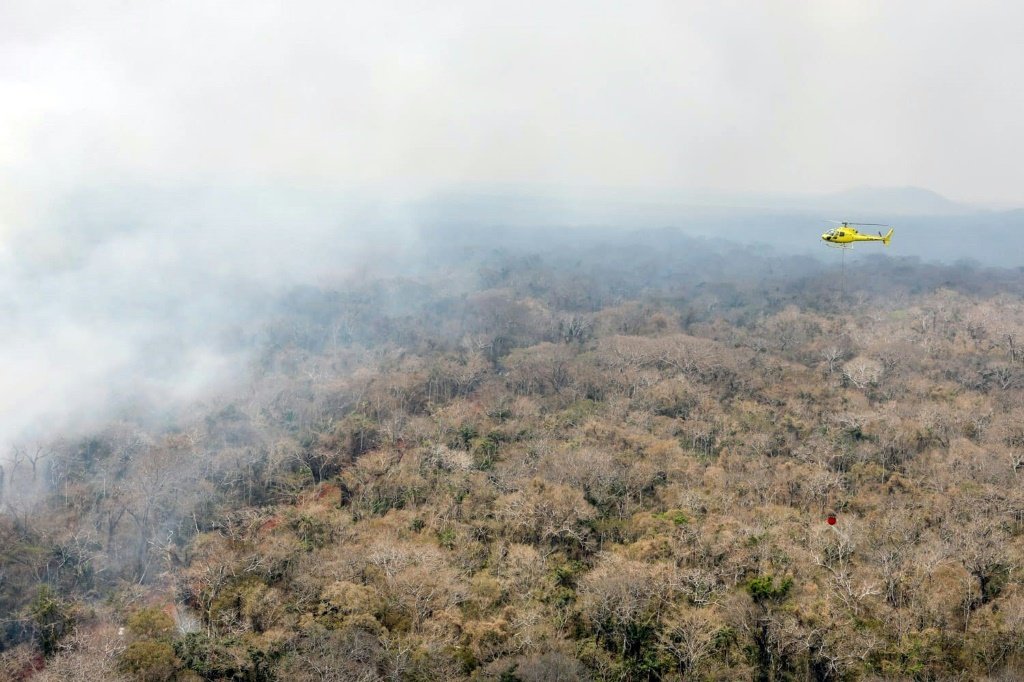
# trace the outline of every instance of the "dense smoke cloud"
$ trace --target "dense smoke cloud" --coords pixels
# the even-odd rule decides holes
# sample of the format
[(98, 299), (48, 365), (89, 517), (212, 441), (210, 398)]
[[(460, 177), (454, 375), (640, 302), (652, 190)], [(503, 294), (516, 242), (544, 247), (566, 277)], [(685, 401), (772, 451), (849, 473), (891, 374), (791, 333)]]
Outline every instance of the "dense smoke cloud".
[(160, 182), (263, 181), (422, 188), (484, 182), (619, 186), (706, 187), (728, 190), (824, 192), (860, 185), (924, 186), (960, 200), (1019, 202), (1016, 150), (1024, 139), (1024, 105), (1015, 85), (1024, 50), (1014, 31), (1024, 20), (1024, 7), (1012, 2), (914, 4), (874, 2), (714, 3), (345, 3), (256, 1), (244, 3), (14, 2), (0, 10), (0, 92), (7, 103), (0, 115), (4, 179), (37, 189), (114, 178)]
[(46, 227), (9, 243), (0, 268), (0, 306), (5, 324), (0, 348), (0, 444), (91, 426), (95, 420), (130, 409), (135, 419), (195, 398), (242, 375), (255, 337), (281, 292), (299, 284), (329, 285), (363, 269), (385, 270), (382, 253), (399, 259), (403, 246), (413, 243), (397, 219), (367, 205), (309, 194), (262, 191), (162, 191), (134, 189), (71, 197), (47, 216)]
[[(924, 16), (916, 6), (887, 3), (638, 3), (289, 3), (262, 1), (241, 3), (7, 2), (0, 16), (0, 310), (5, 328), (0, 344), (0, 443), (78, 424), (141, 395), (191, 397), (237, 374), (245, 359), (241, 340), (277, 292), (289, 286), (330, 282), (361, 267), (386, 265), (399, 249), (416, 252), (408, 236), (425, 219), (419, 198), (441, 188), (524, 187), (607, 198), (604, 187), (705, 187), (725, 191), (824, 192), (856, 185), (922, 185), (964, 200), (1013, 202), (1017, 199), (1016, 150), (1024, 136), (1024, 103), (1013, 88), (1023, 49), (1013, 32), (1024, 17), (1018, 3), (932, 3)], [(485, 205), (476, 213), (487, 223), (509, 222)], [(443, 204), (445, 218), (456, 218), (457, 204)]]

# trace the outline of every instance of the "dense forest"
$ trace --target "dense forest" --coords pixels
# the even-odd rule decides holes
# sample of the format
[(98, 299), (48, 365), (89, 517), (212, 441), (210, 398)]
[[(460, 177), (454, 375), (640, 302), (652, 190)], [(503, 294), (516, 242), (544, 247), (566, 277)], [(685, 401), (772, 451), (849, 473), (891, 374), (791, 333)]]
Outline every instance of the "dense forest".
[(432, 232), (421, 244), (330, 283), (289, 289), (225, 340), (246, 357), (245, 373), (215, 394), (170, 409), (139, 398), (121, 406), (101, 425), (5, 444), (0, 479), (0, 678), (16, 680), (297, 680), (668, 680), (1021, 679), (1024, 670), (1024, 271), (876, 256), (846, 262), (792, 256), (668, 231), (481, 231), (453, 228)]

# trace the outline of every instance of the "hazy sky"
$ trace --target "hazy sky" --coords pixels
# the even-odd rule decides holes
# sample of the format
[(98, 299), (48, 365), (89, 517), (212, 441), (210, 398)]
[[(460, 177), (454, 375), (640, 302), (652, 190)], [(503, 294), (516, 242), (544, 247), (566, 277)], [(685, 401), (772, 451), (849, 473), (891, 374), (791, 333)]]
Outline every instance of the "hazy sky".
[[(258, 322), (260, 308), (285, 286), (328, 280), (404, 245), (412, 253), (420, 203), (390, 200), (461, 188), (517, 185), (592, 196), (595, 188), (819, 193), (861, 186), (924, 186), (958, 200), (1021, 205), (1023, 121), (1024, 3), (1018, 2), (565, 2), (289, 2), (202, 0), (0, 0), (0, 460), (6, 443), (96, 424), (116, 404), (189, 400), (243, 372), (245, 358), (225, 339)], [(367, 236), (383, 224), (403, 238)]]
[(369, 186), (415, 190), (468, 184), (519, 183), (573, 186), (692, 187), (734, 191), (826, 192), (856, 186), (918, 185), (964, 201), (1020, 204), (1024, 145), (1024, 40), (1024, 3), (959, 1), (797, 2), (390, 2), (53, 0), (5, 0), (0, 5), (0, 178), (7, 191), (0, 207), (5, 224), (31, 222), (37, 204), (68, 188), (109, 183), (206, 184), (265, 182), (336, 187)]

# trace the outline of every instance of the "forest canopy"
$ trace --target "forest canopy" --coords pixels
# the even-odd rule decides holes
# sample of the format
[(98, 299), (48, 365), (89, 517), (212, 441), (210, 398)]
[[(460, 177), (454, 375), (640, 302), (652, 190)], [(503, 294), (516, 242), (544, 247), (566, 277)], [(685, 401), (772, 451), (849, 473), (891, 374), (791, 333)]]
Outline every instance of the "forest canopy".
[(1024, 271), (879, 256), (855, 261), (841, 274), (836, 263), (662, 230), (476, 230), (454, 227), (426, 234), (422, 250), (372, 265), (335, 283), (289, 287), (228, 335), (248, 367), (240, 380), (171, 409), (127, 400), (97, 425), (7, 442), (0, 477), (0, 678), (38, 680), (710, 680), (1019, 678), (1024, 672)]

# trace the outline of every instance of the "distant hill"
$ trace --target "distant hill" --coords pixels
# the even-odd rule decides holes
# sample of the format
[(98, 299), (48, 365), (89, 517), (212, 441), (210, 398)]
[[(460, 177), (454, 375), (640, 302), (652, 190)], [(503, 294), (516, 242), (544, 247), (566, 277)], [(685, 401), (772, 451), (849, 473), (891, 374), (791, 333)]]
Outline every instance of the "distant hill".
[(881, 188), (861, 187), (826, 195), (814, 202), (844, 214), (862, 212), (896, 215), (943, 215), (972, 213), (978, 211), (974, 207), (952, 201), (933, 191), (917, 187)]
[[(326, 244), (344, 254), (362, 231), (378, 232), (386, 228), (404, 228), (407, 221), (424, 228), (457, 226), (472, 227), (485, 235), (499, 229), (526, 236), (525, 228), (627, 230), (671, 227), (691, 234), (768, 247), (782, 253), (805, 253), (830, 258), (818, 239), (830, 220), (892, 224), (897, 234), (889, 249), (856, 248), (854, 254), (919, 257), (927, 261), (954, 262), (963, 258), (1006, 267), (1024, 267), (1024, 209), (997, 210), (955, 202), (933, 191), (917, 187), (861, 187), (828, 194), (727, 193), (703, 190), (532, 187), (456, 188), (415, 197), (394, 198), (380, 193), (361, 195), (318, 191), (292, 192), (265, 187), (201, 191), (122, 188), (71, 197), (55, 211), (54, 228), (27, 235), (17, 245), (22, 259), (44, 261), (51, 267), (89, 258), (93, 250), (113, 239), (141, 230), (180, 239), (184, 225), (204, 225), (223, 233), (245, 224), (246, 234), (274, 241), (275, 226), (302, 224), (307, 253), (317, 252), (328, 271), (335, 261), (322, 256)], [(296, 255), (292, 267), (308, 272), (311, 262), (308, 255)], [(279, 255), (269, 267), (281, 267)], [(240, 255), (233, 262), (243, 269)]]
[(679, 217), (737, 212), (779, 212), (812, 214), (821, 219), (860, 221), (876, 218), (882, 223), (897, 215), (958, 216), (989, 212), (978, 207), (953, 201), (931, 190), (917, 187), (859, 187), (828, 194), (736, 193), (690, 190), (649, 192), (620, 190), (568, 190), (563, 193), (541, 188), (487, 191), (453, 192), (433, 195), (415, 206), (431, 218), (472, 222), (484, 217), (497, 223), (512, 224), (648, 224), (652, 222), (676, 222)]

